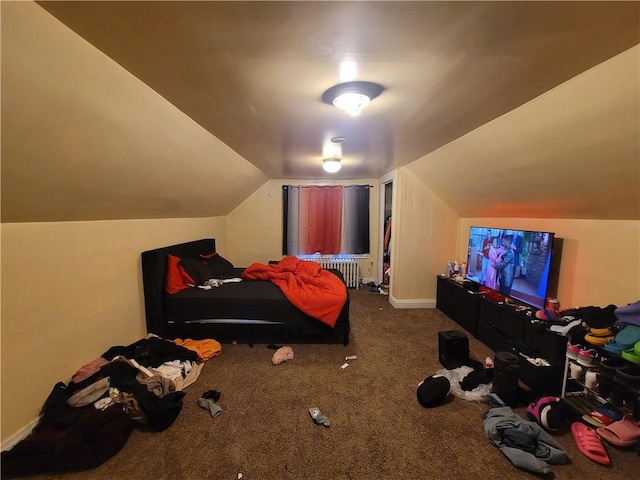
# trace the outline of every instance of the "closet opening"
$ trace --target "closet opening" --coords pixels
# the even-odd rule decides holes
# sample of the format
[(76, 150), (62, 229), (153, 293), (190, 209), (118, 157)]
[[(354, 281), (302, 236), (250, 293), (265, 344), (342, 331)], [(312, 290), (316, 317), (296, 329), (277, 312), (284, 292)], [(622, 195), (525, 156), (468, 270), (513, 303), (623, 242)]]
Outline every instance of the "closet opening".
[(392, 219), (393, 179), (382, 184), (382, 207), (381, 211), (382, 215), (381, 222), (382, 229), (381, 236), (382, 240), (381, 257), (378, 264), (381, 265), (379, 279), (379, 292), (388, 295), (391, 278), (391, 243)]

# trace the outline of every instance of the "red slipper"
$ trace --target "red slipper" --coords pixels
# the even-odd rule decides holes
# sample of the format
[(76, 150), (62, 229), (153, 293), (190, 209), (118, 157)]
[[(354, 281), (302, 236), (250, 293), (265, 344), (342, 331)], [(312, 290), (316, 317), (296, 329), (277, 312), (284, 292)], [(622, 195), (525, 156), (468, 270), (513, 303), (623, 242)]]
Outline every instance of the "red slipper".
[(640, 439), (640, 426), (629, 418), (628, 418), (614, 422), (611, 424), (602, 428), (598, 428), (597, 433), (599, 437), (614, 445), (621, 447), (627, 447), (634, 446)]
[(582, 453), (588, 458), (602, 465), (610, 465), (611, 461), (600, 439), (594, 430), (579, 422), (572, 423), (571, 429), (577, 446)]

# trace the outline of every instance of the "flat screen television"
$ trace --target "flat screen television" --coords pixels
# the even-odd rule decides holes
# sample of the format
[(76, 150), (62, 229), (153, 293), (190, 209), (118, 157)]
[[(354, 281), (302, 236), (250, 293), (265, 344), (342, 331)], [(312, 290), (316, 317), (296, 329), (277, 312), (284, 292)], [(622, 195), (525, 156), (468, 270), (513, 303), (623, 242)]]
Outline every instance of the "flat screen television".
[(493, 228), (471, 226), (469, 234), (466, 278), (486, 288), (539, 309), (544, 309), (548, 290), (554, 239), (554, 233), (548, 232)]

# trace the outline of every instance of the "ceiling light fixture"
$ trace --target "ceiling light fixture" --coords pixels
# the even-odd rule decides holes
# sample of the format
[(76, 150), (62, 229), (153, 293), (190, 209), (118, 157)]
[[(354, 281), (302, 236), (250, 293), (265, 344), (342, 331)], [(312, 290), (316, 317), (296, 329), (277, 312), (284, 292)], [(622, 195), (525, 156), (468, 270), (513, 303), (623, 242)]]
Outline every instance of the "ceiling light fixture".
[(341, 168), (341, 162), (340, 158), (337, 158), (333, 157), (331, 158), (327, 158), (323, 159), (323, 168), (326, 172), (330, 173), (334, 173), (338, 172)]
[(346, 60), (340, 63), (340, 78), (341, 82), (345, 82), (354, 80), (357, 75), (357, 66), (355, 61), (350, 60)]
[(341, 110), (353, 116), (359, 116), (362, 110), (366, 106), (383, 91), (383, 87), (377, 83), (360, 81), (353, 81), (339, 84), (332, 87), (324, 92), (322, 99), (325, 103), (332, 104)]

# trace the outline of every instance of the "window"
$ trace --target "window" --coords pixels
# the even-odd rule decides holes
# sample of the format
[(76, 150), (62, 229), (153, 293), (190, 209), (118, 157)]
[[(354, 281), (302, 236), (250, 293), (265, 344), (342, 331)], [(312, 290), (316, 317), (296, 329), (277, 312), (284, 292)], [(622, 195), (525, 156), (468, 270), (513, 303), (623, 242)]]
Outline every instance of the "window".
[(283, 190), (283, 255), (324, 254), (365, 254), (370, 252), (369, 227), (369, 201), (370, 185), (340, 186), (300, 186), (284, 185)]

